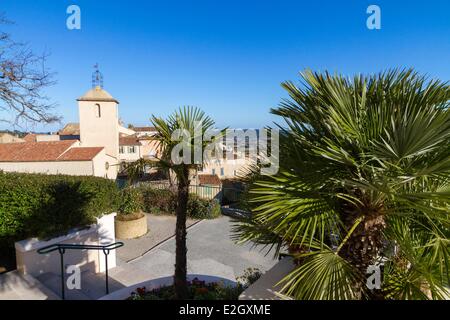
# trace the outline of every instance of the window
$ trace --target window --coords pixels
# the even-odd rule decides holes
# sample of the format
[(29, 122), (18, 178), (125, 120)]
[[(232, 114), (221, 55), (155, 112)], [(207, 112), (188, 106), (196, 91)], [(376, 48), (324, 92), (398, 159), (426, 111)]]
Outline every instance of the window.
[(224, 176), (224, 168), (220, 168), (220, 175), (223, 176)]
[(101, 108), (100, 104), (96, 104), (95, 106), (96, 110), (95, 109), (96, 113), (96, 117), (100, 118), (101, 116)]
[(123, 154), (124, 152), (124, 148), (125, 147), (121, 146), (119, 148), (119, 154)]
[(212, 169), (212, 175), (215, 175), (215, 169)]
[(128, 148), (128, 152), (131, 153), (136, 153), (136, 147), (134, 146), (129, 146)]

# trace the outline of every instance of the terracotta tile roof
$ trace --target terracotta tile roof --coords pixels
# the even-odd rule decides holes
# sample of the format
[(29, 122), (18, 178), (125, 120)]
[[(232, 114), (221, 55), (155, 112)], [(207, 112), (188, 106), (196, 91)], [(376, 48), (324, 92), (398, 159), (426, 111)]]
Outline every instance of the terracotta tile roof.
[(132, 127), (132, 131), (133, 130), (136, 132), (155, 132), (156, 130), (156, 128), (151, 126), (146, 126), (148, 127)]
[(136, 136), (127, 136), (123, 137), (119, 137), (119, 145), (122, 146), (132, 146), (136, 145), (137, 146), (141, 145), (141, 144)]
[(22, 138), (27, 142), (36, 142), (37, 140), (37, 135), (33, 133), (28, 133), (27, 135)]
[(76, 147), (70, 149), (59, 157), (58, 157), (57, 161), (89, 161), (96, 157), (104, 148), (102, 147)]
[(80, 128), (79, 123), (67, 123), (65, 127), (58, 132), (59, 135), (80, 135)]
[(0, 144), (0, 162), (25, 162), (48, 161), (55, 161), (68, 149), (77, 141), (75, 140), (66, 140), (64, 141), (38, 142), (12, 143)]
[(217, 175), (207, 174), (199, 174), (198, 176), (199, 184), (202, 185), (221, 185), (221, 181), (219, 177)]

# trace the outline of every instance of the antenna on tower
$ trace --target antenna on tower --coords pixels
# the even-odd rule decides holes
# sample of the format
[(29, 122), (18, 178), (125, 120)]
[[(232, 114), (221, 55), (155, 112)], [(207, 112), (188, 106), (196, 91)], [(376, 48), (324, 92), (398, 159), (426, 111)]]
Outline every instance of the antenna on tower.
[(99, 70), (99, 66), (97, 62), (94, 66), (95, 71), (93, 72), (92, 77), (92, 87), (94, 88), (98, 87), (103, 88), (103, 75)]

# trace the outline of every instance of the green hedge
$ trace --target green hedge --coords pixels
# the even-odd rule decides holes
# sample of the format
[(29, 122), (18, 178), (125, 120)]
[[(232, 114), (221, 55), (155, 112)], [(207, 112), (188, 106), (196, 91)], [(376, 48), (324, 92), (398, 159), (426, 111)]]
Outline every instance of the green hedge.
[[(149, 186), (144, 186), (140, 185), (137, 189), (141, 192), (142, 196), (143, 205), (142, 207), (145, 212), (156, 214), (175, 214), (177, 203), (177, 193), (167, 189), (156, 189)], [(211, 200), (203, 199), (194, 194), (190, 194), (187, 207), (187, 216), (196, 219), (213, 219), (221, 215), (221, 208), (220, 203), (216, 200)]]
[(72, 228), (85, 226), (95, 222), (95, 218), (107, 213), (116, 211), (119, 202), (118, 189), (114, 181), (96, 177), (88, 177), (14, 173), (6, 173), (0, 172), (0, 239), (3, 245), (19, 240), (31, 237), (38, 237), (44, 239), (64, 234)]

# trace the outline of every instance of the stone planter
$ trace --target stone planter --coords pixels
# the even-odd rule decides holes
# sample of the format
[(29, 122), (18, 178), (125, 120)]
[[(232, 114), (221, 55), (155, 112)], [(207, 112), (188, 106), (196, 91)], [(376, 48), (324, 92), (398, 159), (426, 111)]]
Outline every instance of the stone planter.
[(115, 230), (116, 238), (121, 239), (131, 239), (135, 238), (140, 237), (146, 234), (148, 230), (147, 223), (147, 218), (144, 213), (143, 216), (139, 218), (131, 220), (125, 220), (118, 217), (115, 218)]
[[(149, 290), (154, 289), (165, 286), (173, 285), (173, 276), (158, 278), (146, 281), (126, 287), (102, 297), (97, 300), (125, 300), (130, 297), (132, 292), (136, 291), (138, 287), (139, 288), (144, 287)], [(191, 281), (196, 278), (207, 283), (216, 282), (220, 282), (228, 286), (236, 286), (236, 282), (229, 279), (213, 276), (204, 275), (198, 274), (187, 274), (187, 280)]]

